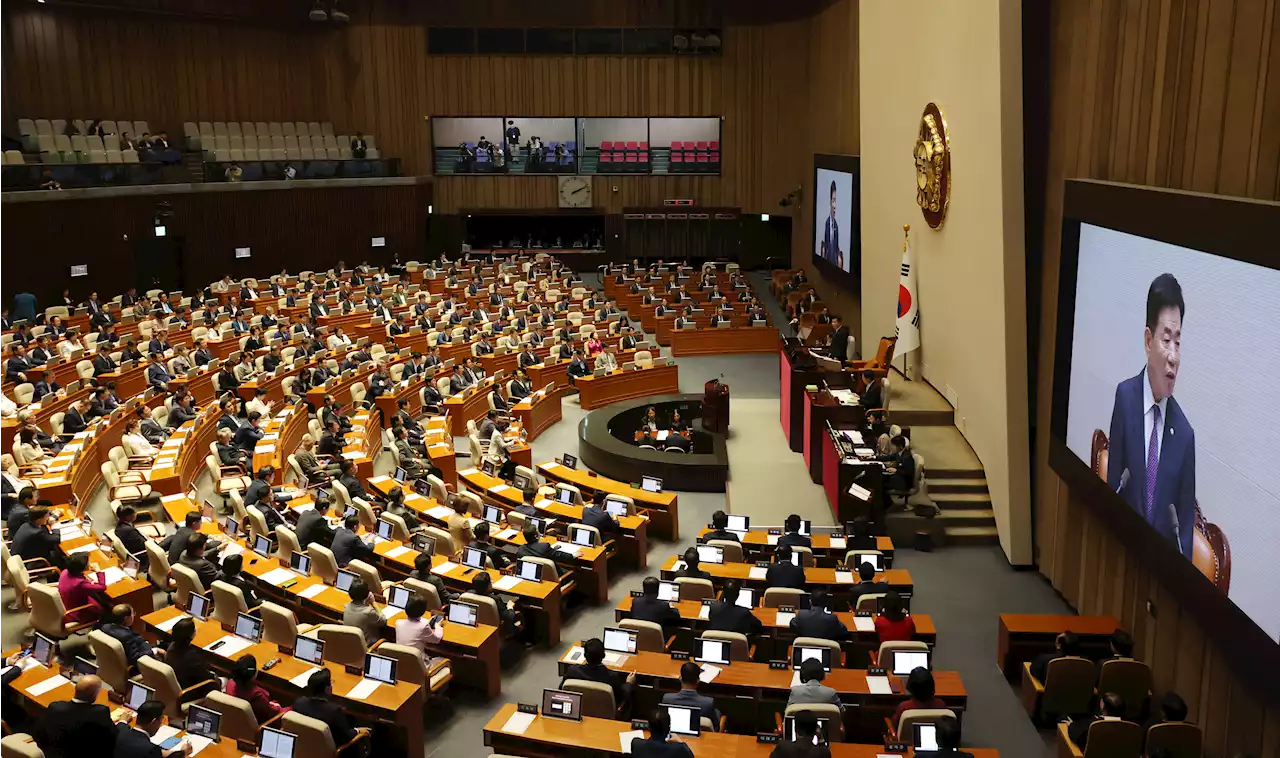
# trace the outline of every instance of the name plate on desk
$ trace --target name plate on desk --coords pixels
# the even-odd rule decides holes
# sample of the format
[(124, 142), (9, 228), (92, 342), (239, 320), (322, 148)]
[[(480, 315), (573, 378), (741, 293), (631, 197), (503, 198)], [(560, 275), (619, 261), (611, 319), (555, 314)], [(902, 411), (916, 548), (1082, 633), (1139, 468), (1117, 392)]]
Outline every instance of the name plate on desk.
[(642, 590), (630, 590), (630, 597), (635, 598), (643, 597), (644, 594)]
[(790, 661), (784, 660), (771, 660), (769, 663), (769, 670), (788, 670), (791, 666)]
[(867, 676), (887, 676), (887, 672), (885, 668), (881, 667), (872, 667), (867, 669)]
[(633, 719), (631, 722), (631, 729), (636, 730), (647, 731), (649, 728), (649, 723), (647, 720), (639, 719)]
[(885, 753), (897, 753), (905, 755), (908, 751), (908, 744), (904, 742), (885, 743)]
[(670, 656), (671, 660), (680, 661), (685, 661), (690, 659), (690, 654), (686, 652), (671, 651)]
[(756, 736), (756, 742), (759, 744), (779, 744), (781, 741), (781, 735), (771, 732), (759, 732)]
[(536, 704), (518, 703), (518, 712), (530, 714), (537, 716), (539, 712), (538, 705)]

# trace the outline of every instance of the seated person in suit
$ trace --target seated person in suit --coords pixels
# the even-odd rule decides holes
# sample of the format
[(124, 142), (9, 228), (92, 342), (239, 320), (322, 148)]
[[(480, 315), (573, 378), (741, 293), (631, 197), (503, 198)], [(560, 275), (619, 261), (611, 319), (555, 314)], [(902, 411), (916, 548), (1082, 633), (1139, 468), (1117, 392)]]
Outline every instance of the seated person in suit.
[(582, 515), (582, 521), (585, 525), (592, 526), (599, 530), (603, 539), (607, 540), (611, 534), (615, 534), (619, 527), (612, 515), (608, 513), (605, 507), (606, 492), (597, 491), (590, 506), (585, 508)]
[(159, 659), (162, 655), (160, 648), (152, 648), (145, 638), (134, 629), (136, 618), (132, 606), (125, 604), (117, 604), (111, 610), (111, 615), (100, 628), (105, 633), (120, 642), (124, 650), (127, 662), (132, 669), (140, 658), (148, 655)]
[(1055, 651), (1039, 655), (1031, 662), (1030, 671), (1031, 675), (1041, 683), (1045, 682), (1048, 666), (1054, 660), (1065, 657), (1079, 657), (1081, 650), (1079, 637), (1073, 632), (1068, 631), (1059, 634), (1055, 640)]
[(910, 641), (914, 639), (916, 630), (914, 620), (904, 611), (901, 595), (894, 590), (890, 589), (885, 594), (883, 602), (883, 612), (874, 620), (878, 638), (881, 643), (891, 641)]
[(489, 541), (490, 535), (490, 521), (479, 521), (473, 529), (474, 540), (471, 546), (484, 552), (492, 563), (494, 568), (500, 570), (505, 568), (509, 565), (509, 561), (505, 553)]
[(824, 666), (820, 660), (810, 658), (802, 663), (799, 672), (800, 684), (792, 687), (786, 706), (801, 704), (831, 704), (837, 706), (843, 713), (844, 705), (836, 691), (832, 688), (822, 684), (825, 674)]
[(794, 564), (794, 553), (789, 545), (780, 545), (775, 549), (774, 562), (766, 571), (766, 584), (768, 588), (779, 587), (804, 590), (806, 585), (804, 568)]
[(811, 539), (809, 536), (800, 534), (802, 524), (802, 520), (798, 514), (791, 514), (784, 521), (784, 534), (779, 537), (778, 544), (779, 546), (783, 545), (811, 547)]
[(204, 657), (204, 651), (193, 644), (197, 626), (192, 618), (184, 617), (175, 624), (170, 633), (171, 640), (165, 652), (164, 662), (173, 668), (179, 684), (182, 688), (186, 689), (215, 678)]
[[(728, 515), (722, 510), (716, 510), (712, 516), (712, 530), (702, 537), (699, 541), (706, 542), (712, 540), (727, 540), (737, 542), (741, 541), (739, 535), (727, 529), (728, 523)], [(650, 411), (654, 410), (650, 407)]]
[(614, 692), (615, 703), (624, 714), (628, 710), (632, 687), (635, 678), (634, 674), (629, 675), (611, 670), (604, 664), (605, 650), (603, 642), (598, 638), (593, 638), (583, 642), (583, 651), (584, 663), (570, 665), (566, 670), (563, 682), (572, 679), (577, 679), (597, 682), (610, 686)]
[(1125, 704), (1123, 699), (1118, 693), (1108, 692), (1102, 695), (1098, 702), (1099, 711), (1096, 715), (1088, 716), (1073, 720), (1069, 724), (1067, 730), (1068, 736), (1071, 740), (1082, 752), (1086, 749), (1089, 731), (1093, 723), (1100, 721), (1112, 720), (1117, 721), (1122, 720), (1125, 712)]
[[(117, 758), (173, 758), (192, 755), (192, 746), (187, 739), (168, 749), (163, 749), (152, 741), (159, 730), (166, 722), (164, 702), (156, 700), (147, 700), (138, 707), (133, 727), (124, 721), (116, 726), (113, 755)], [(101, 749), (105, 746), (99, 744), (93, 747)]]
[(904, 492), (909, 491), (914, 481), (915, 471), (915, 463), (913, 454), (907, 448), (906, 438), (901, 435), (897, 435), (890, 440), (891, 452), (886, 455), (877, 456), (877, 460), (886, 462), (885, 474), (887, 478), (882, 489), (883, 497), (886, 507), (892, 506), (889, 500), (889, 492)]
[(521, 632), (524, 628), (522, 616), (514, 608), (511, 603), (499, 597), (494, 596), (492, 589), (492, 581), (488, 572), (482, 572), (473, 577), (471, 592), (477, 595), (493, 599), (497, 607), (502, 628), (505, 633), (513, 635)]
[(877, 538), (871, 534), (869, 523), (866, 518), (859, 516), (850, 523), (850, 531), (847, 537), (847, 548), (854, 550), (874, 550), (878, 548)]
[(385, 622), (380, 613), (373, 605), (373, 594), (370, 587), (361, 580), (356, 578), (348, 589), (349, 601), (344, 607), (342, 624), (360, 629), (363, 635), (366, 648), (372, 645), (379, 639)]
[(763, 625), (760, 619), (753, 614), (751, 610), (738, 605), (737, 601), (741, 586), (737, 580), (731, 579), (725, 583), (720, 600), (712, 604), (708, 616), (707, 630), (734, 632), (750, 636), (761, 634), (763, 630)]
[(708, 719), (711, 723), (713, 731), (718, 731), (719, 723), (719, 715), (713, 698), (698, 692), (701, 672), (701, 667), (696, 663), (687, 660), (681, 667), (680, 672), (681, 690), (663, 695), (660, 704), (690, 707), (699, 709), (699, 717)]
[(409, 577), (428, 584), (435, 588), (441, 603), (448, 603), (457, 598), (458, 594), (449, 590), (441, 577), (431, 572), (432, 563), (432, 555), (427, 553), (421, 553), (414, 559), (415, 570), (410, 573)]
[[(972, 753), (959, 750), (961, 731), (959, 723), (956, 719), (947, 717), (940, 720), (937, 724), (936, 734), (939, 750), (933, 754), (937, 758), (974, 758)], [(1157, 758), (1153, 754), (1150, 758)]]
[(1159, 713), (1151, 717), (1144, 725), (1144, 730), (1150, 730), (1151, 727), (1167, 723), (1187, 723), (1188, 709), (1185, 701), (1177, 694), (1173, 692), (1168, 692), (1161, 698), (1159, 706)]
[(1114, 660), (1131, 660), (1134, 644), (1132, 636), (1128, 633), (1121, 629), (1115, 629), (1110, 638), (1111, 655), (1100, 659), (1097, 663), (1098, 676), (1100, 677), (1105, 663)]
[[(899, 704), (894, 712), (891, 722), (895, 731), (902, 716), (907, 710), (928, 709), (944, 709), (948, 707), (942, 700), (935, 695), (936, 687), (933, 675), (929, 670), (923, 667), (917, 667), (910, 672), (905, 685), (910, 697)], [(900, 735), (905, 739), (906, 735)]]
[(658, 598), (660, 580), (656, 577), (649, 576), (642, 581), (642, 596), (632, 598), (631, 617), (640, 620), (659, 624), (663, 626), (664, 631), (679, 624), (681, 619), (679, 612), (668, 602)]
[(550, 559), (554, 559), (555, 550), (552, 544), (541, 540), (535, 527), (532, 523), (526, 522), (521, 531), (525, 544), (521, 545), (517, 552), (517, 557), (534, 557)]
[(864, 562), (858, 566), (858, 573), (861, 581), (850, 588), (849, 596), (852, 608), (856, 611), (859, 598), (865, 594), (878, 594), (883, 592), (887, 586), (875, 581), (877, 572), (870, 563)]
[(359, 538), (357, 533), (359, 526), (359, 516), (354, 513), (345, 517), (342, 526), (336, 530), (331, 548), (338, 566), (344, 567), (352, 561), (357, 559), (368, 562), (374, 558), (374, 549)]
[[(259, 615), (257, 608), (261, 603), (254, 590), (254, 585), (241, 573), (243, 568), (243, 553), (225, 556), (222, 562), (222, 571), (220, 580), (240, 590), (251, 615)], [(301, 544), (306, 544), (310, 541), (305, 541)]]
[(359, 736), (368, 736), (372, 730), (362, 727), (352, 727), (348, 719), (346, 710), (343, 705), (331, 700), (332, 690), (331, 672), (325, 668), (320, 668), (309, 677), (302, 696), (295, 700), (292, 709), (298, 713), (325, 722), (336, 745), (344, 745)]
[[(26, 522), (20, 524), (13, 539), (12, 550), (25, 561), (43, 560), (47, 565), (61, 568), (65, 566), (66, 556), (60, 548), (60, 536), (49, 526), (50, 516), (49, 509), (40, 504), (28, 511)], [(48, 501), (38, 501), (44, 503)]]
[(674, 572), (676, 577), (688, 577), (695, 578), (710, 579), (711, 575), (707, 572), (699, 569), (700, 560), (696, 548), (690, 547), (685, 552), (682, 557), (685, 567)]
[(788, 742), (779, 743), (770, 754), (770, 758), (831, 758), (831, 752), (829, 747), (815, 744), (819, 723), (818, 718), (812, 713), (802, 712), (796, 716), (795, 726), (796, 740)]
[(221, 547), (220, 543), (210, 543), (208, 535), (201, 533), (196, 533), (188, 536), (185, 548), (179, 562), (182, 565), (190, 569), (196, 574), (204, 588), (208, 589), (219, 577), (218, 567), (205, 556), (210, 544)]
[(862, 375), (864, 382), (864, 391), (860, 394), (859, 402), (865, 409), (884, 408), (882, 396), (883, 385), (874, 372), (870, 370), (865, 370)]
[(799, 637), (811, 637), (841, 642), (848, 637), (848, 629), (830, 609), (830, 598), (825, 588), (817, 587), (810, 594), (810, 609), (800, 610), (790, 622), (789, 627)]

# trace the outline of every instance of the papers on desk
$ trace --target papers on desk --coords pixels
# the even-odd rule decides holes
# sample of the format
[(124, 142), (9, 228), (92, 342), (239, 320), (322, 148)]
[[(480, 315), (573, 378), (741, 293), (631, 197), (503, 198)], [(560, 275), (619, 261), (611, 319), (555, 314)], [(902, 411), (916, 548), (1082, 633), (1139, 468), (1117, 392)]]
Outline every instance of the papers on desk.
[(831, 396), (843, 405), (854, 405), (858, 404), (859, 400), (857, 396), (852, 390), (846, 389), (832, 389), (830, 392)]
[(280, 567), (267, 572), (260, 577), (261, 580), (275, 586), (279, 586), (291, 579), (295, 578), (299, 575), (287, 568)]
[(410, 552), (412, 552), (410, 548), (402, 546), (398, 546), (387, 551), (383, 556), (390, 559), (398, 558)]
[(630, 656), (626, 654), (619, 653), (607, 652), (604, 658), (604, 663), (609, 666), (618, 666), (627, 661)]
[(776, 615), (776, 625), (784, 627), (789, 626), (790, 622), (796, 617), (796, 614), (791, 612), (778, 612)]
[(367, 480), (370, 484), (376, 485), (391, 481), (391, 477), (387, 476), (379, 476), (375, 477), (372, 477)]
[(515, 529), (509, 528), (503, 530), (496, 535), (497, 538), (503, 540), (512, 540), (520, 533)]
[(637, 739), (644, 739), (645, 731), (637, 730), (633, 730), (619, 733), (620, 748), (623, 754), (632, 754), (632, 742)]
[(584, 662), (585, 660), (583, 647), (579, 646), (572, 646), (564, 658), (564, 663), (575, 664)]
[(864, 443), (864, 439), (860, 431), (854, 430), (843, 430), (839, 433), (844, 439), (853, 444), (857, 445), (861, 445)]
[(505, 733), (523, 735), (535, 718), (534, 714), (520, 712), (516, 712), (510, 716), (500, 730)]
[(292, 510), (299, 514), (304, 513), (308, 511), (314, 510), (315, 506), (315, 502), (308, 502), (310, 503), (305, 503), (294, 506), (292, 506)]
[(184, 738), (189, 741), (192, 747), (191, 755), (193, 756), (197, 754), (212, 743), (211, 739), (198, 735), (188, 734), (184, 734)]
[(836, 570), (835, 574), (836, 584), (853, 584), (853, 574), (848, 570)]
[(128, 578), (124, 570), (118, 567), (113, 566), (102, 570), (102, 582), (107, 585), (113, 584)]
[(190, 618), (185, 614), (178, 614), (158, 624), (157, 623), (157, 628), (162, 631), (167, 632), (171, 631), (178, 622), (185, 618)]
[[(227, 635), (203, 648), (226, 658), (230, 658), (234, 656), (238, 653), (252, 646), (254, 643), (247, 639), (232, 635)], [(215, 650), (210, 649), (219, 642), (224, 643)]]
[(669, 430), (661, 430), (657, 432), (656, 439), (659, 441), (663, 441), (667, 439), (669, 435)]
[(310, 599), (315, 597), (322, 593), (328, 588), (324, 583), (319, 583), (307, 587), (298, 593), (300, 598)]
[(162, 725), (150, 739), (151, 743), (158, 746), (170, 738), (178, 736), (181, 730), (177, 728), (167, 725)]
[(672, 571), (677, 572), (681, 571), (685, 569), (687, 565), (683, 560), (676, 560), (672, 567)]
[(766, 578), (767, 568), (758, 566), (752, 566), (749, 571), (749, 579), (754, 580), (763, 580)]
[(711, 606), (704, 604), (699, 609), (699, 613), (698, 618), (701, 620), (707, 620), (709, 617), (709, 611)]
[(793, 676), (789, 687), (793, 688), (799, 686), (801, 683), (799, 669), (793, 671)]
[(160, 500), (165, 503), (173, 502), (187, 498), (185, 494), (173, 494), (171, 495), (162, 496)]
[(893, 691), (888, 677), (880, 676), (867, 676), (866, 681), (870, 694), (883, 695), (892, 694)]
[(363, 455), (363, 451), (351, 451), (347, 452), (343, 452), (342, 455), (343, 459), (356, 460), (360, 459)]
[(873, 449), (866, 447), (854, 447), (854, 454), (858, 457), (867, 459), (874, 458), (876, 453)]
[(452, 449), (448, 443), (442, 442), (437, 442), (430, 445), (429, 447), (434, 449), (439, 448)]
[(389, 605), (383, 607), (380, 612), (383, 619), (389, 621), (398, 614), (402, 613), (402, 609)]
[(310, 667), (289, 681), (294, 685), (300, 687), (304, 687), (306, 686), (311, 675), (320, 669), (317, 667)]
[(478, 468), (467, 468), (469, 469), (460, 470), (456, 473), (461, 476), (469, 476), (478, 473)]
[(443, 505), (438, 505), (426, 511), (426, 515), (432, 518), (443, 521), (447, 520), (453, 513), (452, 509)]
[(874, 632), (875, 630), (874, 618), (870, 617), (856, 616), (854, 618), (854, 627), (857, 632)]
[(559, 462), (551, 461), (546, 463), (542, 464), (542, 467), (546, 469), (552, 469), (557, 468), (560, 466)]
[(72, 683), (69, 679), (59, 674), (32, 685), (25, 690), (30, 696), (37, 697), (53, 690), (65, 684)]
[(459, 564), (451, 561), (446, 561), (430, 569), (433, 574), (444, 575), (457, 568)]
[(519, 576), (505, 575), (492, 584), (493, 589), (499, 591), (507, 591), (519, 586), (523, 582)]
[(255, 446), (254, 453), (257, 454), (267, 454), (275, 452), (276, 448), (274, 444), (264, 445), (260, 443)]
[(699, 681), (703, 683), (708, 683), (714, 680), (722, 670), (721, 668), (704, 662), (700, 667)]
[(359, 700), (365, 700), (376, 691), (382, 683), (376, 680), (363, 678), (344, 696), (350, 699)]
[(535, 501), (534, 506), (536, 509), (543, 510), (550, 508), (553, 504), (553, 502), (549, 500), (543, 499)]
[(98, 548), (97, 543), (90, 543), (73, 549), (67, 550), (66, 553), (68, 556), (80, 553), (87, 553), (92, 552)]
[(847, 546), (847, 538), (836, 538), (832, 537), (829, 541), (829, 545), (831, 549), (837, 549), (844, 550)]
[(776, 546), (778, 543), (781, 535), (773, 534), (768, 534), (767, 537), (768, 544), (771, 546)]
[(220, 561), (225, 561), (226, 558), (232, 555), (237, 555), (245, 552), (245, 548), (238, 543), (228, 541), (220, 552)]
[(60, 542), (63, 542), (87, 536), (83, 530), (77, 525), (69, 525), (58, 530)]
[(562, 542), (557, 542), (554, 546), (555, 550), (566, 554), (575, 557), (579, 556), (583, 550), (583, 546), (579, 545)]
[(850, 485), (847, 491), (849, 495), (865, 502), (869, 501), (872, 492), (854, 482)]
[(502, 493), (508, 490), (512, 490), (518, 492), (515, 488), (505, 484), (506, 483), (502, 483), (490, 487), (488, 490), (495, 493)]

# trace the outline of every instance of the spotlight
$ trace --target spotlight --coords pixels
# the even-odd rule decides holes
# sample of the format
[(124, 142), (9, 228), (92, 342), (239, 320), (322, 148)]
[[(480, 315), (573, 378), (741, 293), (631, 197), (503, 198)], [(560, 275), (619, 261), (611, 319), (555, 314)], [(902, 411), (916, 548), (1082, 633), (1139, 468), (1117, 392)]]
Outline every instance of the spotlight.
[(323, 22), (328, 20), (328, 14), (324, 8), (323, 8), (321, 0), (315, 0), (312, 10), (309, 13), (309, 19), (314, 22)]

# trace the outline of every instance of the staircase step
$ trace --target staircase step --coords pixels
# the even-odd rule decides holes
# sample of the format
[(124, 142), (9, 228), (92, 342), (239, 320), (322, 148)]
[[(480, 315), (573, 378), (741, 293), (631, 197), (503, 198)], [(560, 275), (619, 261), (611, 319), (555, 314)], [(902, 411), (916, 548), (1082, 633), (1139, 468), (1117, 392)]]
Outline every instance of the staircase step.
[(991, 509), (955, 510), (944, 509), (936, 516), (947, 526), (969, 526), (978, 527), (995, 525), (994, 513)]
[(989, 488), (985, 479), (953, 478), (941, 478), (928, 475), (928, 489), (931, 494), (956, 493), (987, 493)]
[(946, 545), (999, 545), (999, 540), (998, 532), (995, 526), (947, 526), (945, 530)]
[(930, 483), (937, 479), (965, 479), (969, 480), (976, 479), (980, 479), (985, 481), (985, 471), (982, 467), (962, 469), (954, 469), (931, 467), (926, 467)]
[(937, 493), (930, 485), (929, 491), (930, 499), (944, 509), (951, 508), (961, 510), (988, 509), (992, 506), (989, 493), (981, 492)]

